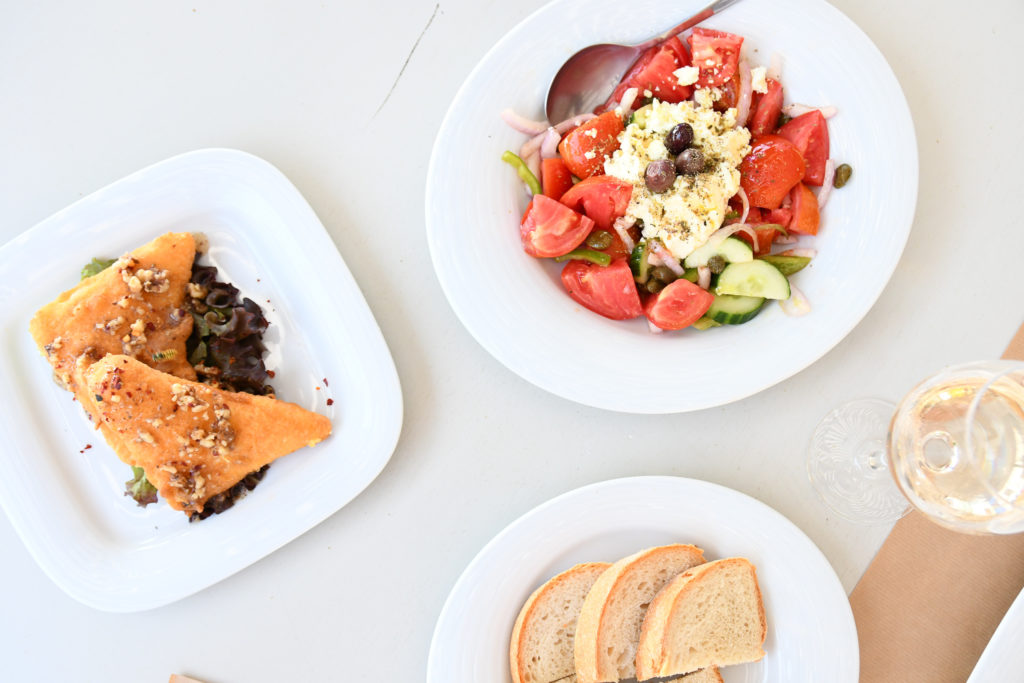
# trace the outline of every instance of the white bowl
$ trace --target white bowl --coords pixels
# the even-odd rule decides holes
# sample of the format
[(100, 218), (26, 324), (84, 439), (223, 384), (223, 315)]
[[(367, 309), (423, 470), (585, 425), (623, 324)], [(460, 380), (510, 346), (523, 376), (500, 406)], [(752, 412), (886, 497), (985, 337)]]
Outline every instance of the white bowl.
[(663, 0), (559, 0), (536, 11), (499, 41), (472, 72), (456, 96), (436, 138), (426, 185), (426, 217), (429, 246), (438, 278), (454, 310), (471, 334), (504, 365), (535, 385), (570, 400), (605, 409), (637, 413), (671, 413), (701, 409), (738, 400), (782, 381), (821, 357), (853, 329), (877, 299), (892, 274), (909, 235), (916, 200), (918, 172), (916, 141), (907, 103), (894, 75), (878, 49), (848, 18), (822, 0), (745, 0), (706, 22), (706, 26), (741, 34), (751, 65), (767, 65), (773, 52), (781, 55), (786, 102), (837, 106), (839, 114), (829, 122), (832, 157), (853, 167), (852, 181), (833, 193), (824, 211), (822, 229), (813, 242), (820, 254), (792, 281), (810, 300), (812, 312), (801, 318), (788, 317), (774, 303), (748, 324), (652, 335), (644, 318), (625, 322), (610, 321), (577, 305), (560, 285), (560, 265), (524, 254), (517, 228), (528, 198), (514, 171), (498, 159), (504, 149), (518, 150), (526, 137), (506, 126), (498, 115), (507, 106), (530, 118), (543, 118), (543, 101), (549, 80), (566, 58), (585, 45), (602, 42), (636, 43), (656, 34), (701, 8), (703, 0), (680, 3)]

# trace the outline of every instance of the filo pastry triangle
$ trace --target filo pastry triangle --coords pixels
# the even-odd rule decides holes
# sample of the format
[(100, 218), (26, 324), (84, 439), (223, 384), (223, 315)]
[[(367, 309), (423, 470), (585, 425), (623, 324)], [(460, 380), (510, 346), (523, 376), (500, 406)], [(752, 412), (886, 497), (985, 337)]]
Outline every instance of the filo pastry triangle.
[(168, 375), (125, 355), (109, 355), (91, 365), (84, 373), (90, 411), (105, 428), (112, 447), (124, 462), (144, 469), (146, 476), (172, 508), (191, 514), (202, 512), (204, 502), (234, 485), (243, 477), (282, 456), (303, 447), (317, 444), (332, 432), (329, 419), (290, 403), (263, 396), (218, 390), (204, 384)]

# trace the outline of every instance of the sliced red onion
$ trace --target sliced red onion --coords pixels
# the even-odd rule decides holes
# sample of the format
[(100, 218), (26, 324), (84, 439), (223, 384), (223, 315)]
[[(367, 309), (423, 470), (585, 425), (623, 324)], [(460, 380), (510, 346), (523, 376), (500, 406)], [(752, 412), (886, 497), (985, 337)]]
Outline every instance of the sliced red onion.
[(541, 165), (541, 156), (540, 155), (539, 150), (522, 159), (524, 162), (537, 179), (537, 180), (542, 182)]
[(698, 266), (698, 276), (697, 285), (706, 291), (710, 288), (711, 276), (711, 271), (709, 267), (705, 265)]
[(654, 325), (649, 319), (647, 320), (649, 328), (649, 331), (654, 334), (660, 334), (664, 332), (664, 330)]
[(797, 243), (799, 238), (793, 234), (789, 234), (787, 235), (776, 235), (773, 241), (776, 244), (784, 245), (793, 244)]
[[(754, 246), (754, 250), (758, 251), (758, 241), (756, 233), (751, 227), (743, 223), (736, 223), (723, 227), (711, 235), (705, 244), (710, 246), (712, 250), (717, 247), (728, 237), (737, 232), (743, 232), (751, 237)], [(707, 265), (703, 264), (698, 263), (698, 265)]]
[(558, 155), (557, 147), (561, 139), (559, 133), (552, 127), (547, 129), (540, 148), (540, 155), (542, 159), (552, 158)]
[(597, 117), (592, 113), (584, 113), (563, 121), (553, 126), (556, 131), (561, 135), (562, 135), (585, 122)]
[(824, 172), (823, 182), (821, 187), (818, 192), (817, 197), (819, 211), (824, 208), (832, 189), (835, 176), (836, 165), (834, 159), (830, 158), (826, 161)]
[(788, 116), (795, 118), (806, 113), (816, 110), (819, 110), (824, 118), (828, 119), (834, 117), (838, 112), (837, 108), (833, 106), (814, 107), (798, 103), (793, 103), (783, 107), (782, 111)]
[(631, 217), (623, 216), (618, 218), (614, 221), (612, 226), (622, 241), (626, 249), (631, 253), (635, 247), (635, 244), (629, 233), (629, 228), (633, 227), (636, 223), (636, 219)]
[(547, 136), (547, 131), (546, 131), (531, 138), (521, 146), (519, 154), (520, 158), (524, 159), (529, 156), (530, 156), (539, 150)]
[(518, 114), (511, 109), (506, 109), (501, 112), (501, 117), (509, 126), (518, 131), (527, 135), (537, 135), (543, 133), (548, 127), (547, 121), (537, 121), (528, 119)]
[(777, 81), (781, 80), (782, 57), (780, 53), (775, 52), (770, 56), (769, 65), (766, 72), (766, 77)]
[(624, 93), (620, 103), (617, 108), (621, 113), (619, 114), (625, 118), (628, 118), (632, 110), (632, 107), (637, 97), (639, 92), (638, 88), (633, 87), (627, 89)]
[(739, 223), (741, 224), (745, 224), (749, 214), (750, 204), (747, 196), (742, 186), (738, 188), (737, 194), (740, 198), (743, 208)]
[(678, 277), (682, 277), (684, 273), (684, 269), (677, 259), (657, 240), (651, 240), (652, 251), (658, 258), (664, 266), (668, 268)]
[(804, 294), (797, 288), (791, 285), (791, 295), (789, 299), (780, 301), (780, 306), (785, 313), (790, 316), (797, 317), (804, 315), (810, 312), (811, 308), (808, 300)]
[(793, 249), (789, 249), (782, 252), (778, 255), (791, 256), (814, 258), (817, 256), (818, 250), (813, 248), (797, 248)]
[(740, 60), (739, 65), (740, 83), (740, 87), (737, 104), (737, 126), (745, 126), (748, 118), (752, 94), (752, 89), (750, 68), (746, 60)]

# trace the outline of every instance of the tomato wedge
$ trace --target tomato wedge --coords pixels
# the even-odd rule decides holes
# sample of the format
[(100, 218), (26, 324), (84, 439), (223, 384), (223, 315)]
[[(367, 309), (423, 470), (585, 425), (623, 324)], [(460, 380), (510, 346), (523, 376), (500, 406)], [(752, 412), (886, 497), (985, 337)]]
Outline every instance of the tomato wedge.
[(652, 324), (663, 330), (677, 330), (690, 326), (705, 314), (710, 307), (714, 299), (713, 295), (699, 286), (684, 279), (678, 279), (668, 285), (658, 293), (648, 298), (643, 311)]
[(757, 100), (756, 106), (752, 107), (752, 114), (747, 124), (754, 137), (762, 136), (771, 133), (775, 130), (783, 105), (783, 90), (781, 84), (773, 79), (767, 79), (767, 92), (761, 95)]
[(624, 215), (631, 197), (632, 185), (611, 175), (599, 175), (587, 178), (571, 187), (561, 198), (561, 202), (571, 209), (582, 212), (591, 219), (600, 229), (611, 230), (614, 220)]
[(542, 190), (543, 194), (556, 200), (560, 200), (564, 193), (573, 186), (572, 174), (562, 159), (558, 157), (542, 159)]
[(624, 130), (622, 119), (612, 111), (601, 115), (577, 127), (564, 136), (559, 144), (558, 149), (564, 162), (572, 173), (580, 178), (587, 178), (602, 171), (605, 158), (619, 148), (618, 135)]
[(621, 100), (626, 90), (635, 86), (639, 92), (634, 108), (639, 106), (646, 90), (651, 91), (652, 95), (662, 101), (676, 103), (690, 98), (693, 90), (692, 86), (681, 86), (673, 72), (684, 66), (690, 65), (690, 55), (679, 39), (674, 36), (645, 51), (629, 69), (609, 98), (597, 111), (600, 112), (613, 110)]
[(751, 237), (744, 232), (738, 232), (735, 236), (744, 240), (753, 249), (756, 256), (759, 256), (770, 253), (773, 242), (776, 237), (781, 234), (775, 227), (762, 227), (752, 226), (757, 236), (757, 247), (755, 248)]
[(697, 84), (702, 87), (716, 87), (724, 85), (737, 72), (741, 46), (743, 42), (743, 37), (725, 32), (697, 27), (692, 32), (688, 39), (691, 53), (692, 64), (700, 69), (700, 74)]
[(571, 251), (581, 244), (593, 228), (594, 222), (589, 218), (574, 211), (557, 201), (542, 194), (534, 196), (521, 225), (521, 235), (524, 251), (531, 256), (540, 257), (554, 257), (563, 255)]
[(740, 166), (741, 184), (752, 206), (769, 209), (777, 209), (792, 188), (802, 179), (807, 168), (803, 157), (794, 145), (784, 138), (774, 135), (766, 135), (753, 140), (751, 152), (744, 158)]
[(792, 212), (791, 208), (779, 208), (765, 212), (763, 218), (764, 222), (769, 223), (777, 224), (787, 228), (792, 218)]
[(736, 73), (720, 87), (721, 93), (721, 97), (713, 102), (713, 108), (715, 111), (724, 112), (729, 109), (737, 106), (741, 89), (739, 72)]
[(607, 268), (592, 263), (574, 260), (569, 262), (561, 273), (563, 284), (572, 298), (586, 308), (605, 317), (616, 320), (623, 320), (638, 317), (643, 311), (631, 270), (626, 259), (615, 259)]
[(790, 120), (779, 129), (777, 134), (793, 143), (803, 156), (807, 165), (807, 169), (802, 181), (807, 185), (821, 186), (823, 182), (825, 173), (825, 166), (830, 154), (830, 146), (827, 121), (819, 110), (813, 110)]
[(820, 215), (816, 196), (804, 183), (798, 183), (792, 190), (790, 196), (793, 216), (788, 229), (792, 232), (811, 235), (817, 235), (820, 223)]

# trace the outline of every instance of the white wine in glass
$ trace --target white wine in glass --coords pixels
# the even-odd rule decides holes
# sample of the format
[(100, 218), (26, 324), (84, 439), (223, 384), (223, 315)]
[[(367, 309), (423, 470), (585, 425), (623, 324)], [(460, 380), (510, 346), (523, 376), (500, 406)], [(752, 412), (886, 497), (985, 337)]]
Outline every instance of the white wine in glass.
[[(810, 447), (809, 471), (816, 488), (826, 503), (842, 516), (858, 521), (891, 521), (903, 514), (907, 501), (935, 521), (954, 530), (973, 533), (1013, 533), (1024, 531), (1024, 363), (992, 360), (949, 367), (916, 386), (896, 407), (877, 401), (856, 401), (831, 412), (820, 424)], [(886, 434), (884, 415), (891, 416)]]

